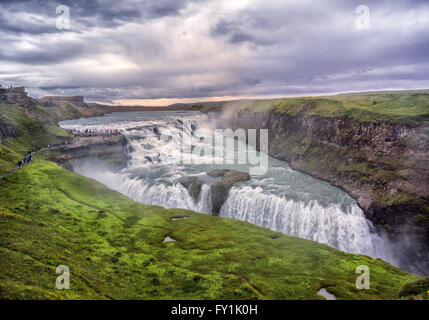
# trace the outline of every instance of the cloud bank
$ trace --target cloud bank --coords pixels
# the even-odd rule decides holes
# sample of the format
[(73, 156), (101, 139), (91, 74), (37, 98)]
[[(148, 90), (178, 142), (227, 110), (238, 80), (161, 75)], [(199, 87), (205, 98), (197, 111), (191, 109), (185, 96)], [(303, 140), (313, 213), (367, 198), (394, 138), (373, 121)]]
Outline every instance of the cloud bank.
[[(199, 99), (221, 97), (254, 97), (314, 94), (368, 90), (429, 88), (429, 3), (425, 1), (368, 1), (370, 28), (361, 30), (356, 27), (357, 9), (362, 1), (318, 0), (226, 0), (88, 1), (81, 0), (43, 1), (2, 1), (0, 6), (0, 84), (25, 85), (33, 96), (83, 94), (88, 100), (109, 102), (138, 99)], [(57, 17), (56, 8), (61, 4), (70, 7), (70, 30), (59, 30), (56, 26)]]

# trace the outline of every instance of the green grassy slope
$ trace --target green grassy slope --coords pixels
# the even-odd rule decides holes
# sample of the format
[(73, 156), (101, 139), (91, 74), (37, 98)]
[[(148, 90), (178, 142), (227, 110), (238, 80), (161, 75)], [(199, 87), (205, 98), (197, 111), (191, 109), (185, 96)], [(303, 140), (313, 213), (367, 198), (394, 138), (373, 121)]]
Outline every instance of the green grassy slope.
[[(166, 210), (162, 208), (138, 204), (92, 180), (79, 176), (52, 163), (37, 160), (0, 182), (0, 298), (41, 299), (109, 299), (313, 299), (324, 299), (315, 294), (322, 286), (341, 299), (395, 299), (405, 283), (419, 279), (380, 260), (344, 253), (322, 244), (284, 235), (247, 223), (178, 209)], [(69, 266), (71, 277), (70, 290), (56, 290), (55, 285), (55, 268), (60, 264)], [(371, 290), (357, 290), (355, 268), (360, 265), (368, 265), (371, 273)], [(173, 238), (176, 242), (162, 243), (166, 236)]]
[(68, 103), (60, 103), (59, 105), (51, 107), (46, 107), (36, 104), (24, 107), (7, 104), (4, 102), (0, 102), (0, 127), (7, 125), (12, 126), (18, 134), (16, 137), (8, 137), (2, 138), (0, 134), (0, 174), (10, 171), (23, 156), (35, 146), (44, 146), (64, 141), (69, 138), (68, 133), (59, 128), (57, 124), (60, 120), (84, 117), (97, 113), (95, 109), (81, 107)]
[[(347, 117), (364, 122), (374, 122), (385, 121), (412, 124), (424, 122), (429, 124), (429, 93), (422, 91), (393, 91), (389, 92), (368, 92), (364, 93), (332, 96), (320, 97), (307, 97), (287, 98), (264, 100), (248, 100), (225, 103), (234, 105), (238, 108), (247, 108), (259, 112), (267, 111), (271, 109), (294, 116), (301, 112), (310, 115), (317, 115), (325, 117)], [(207, 107), (207, 111), (214, 107)]]

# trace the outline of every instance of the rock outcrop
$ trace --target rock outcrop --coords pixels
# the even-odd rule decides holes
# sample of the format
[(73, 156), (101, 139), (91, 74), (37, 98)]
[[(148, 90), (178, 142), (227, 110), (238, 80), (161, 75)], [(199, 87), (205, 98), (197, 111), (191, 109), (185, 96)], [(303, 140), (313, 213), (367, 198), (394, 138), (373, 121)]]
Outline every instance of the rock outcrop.
[(95, 104), (90, 104), (86, 103), (83, 96), (47, 96), (42, 98), (36, 99), (36, 103), (50, 109), (54, 115), (59, 119), (57, 120), (72, 119), (87, 117), (102, 116), (106, 111), (101, 108)]
[(250, 175), (247, 173), (236, 171), (229, 170), (223, 169), (225, 170), (212, 170), (206, 174), (212, 177), (221, 177), (221, 180), (211, 185), (211, 191), (212, 209), (213, 215), (217, 216), (220, 212), (220, 209), (227, 199), (230, 190), (233, 185), (237, 182), (250, 180)]
[(94, 137), (81, 138), (77, 143), (65, 145), (58, 147), (49, 156), (49, 160), (56, 162), (66, 168), (71, 169), (73, 161), (85, 159), (97, 159), (117, 169), (125, 167), (129, 159), (126, 147), (127, 147), (127, 141), (125, 135), (117, 135), (119, 136), (107, 137), (101, 139)]
[(27, 94), (24, 87), (14, 87), (4, 88), (0, 87), (0, 100), (2, 100), (9, 104), (23, 106), (28, 105), (31, 101), (31, 99)]
[(82, 107), (86, 106), (86, 104), (84, 101), (84, 97), (82, 96), (48, 96), (38, 99), (39, 103), (47, 107), (53, 107), (58, 105), (58, 104), (66, 102), (71, 103), (77, 106)]
[(5, 123), (0, 122), (0, 143), (4, 143), (2, 142), (7, 138), (13, 138), (19, 135), (19, 130), (11, 124)]
[[(230, 190), (234, 184), (241, 181), (245, 181), (250, 180), (250, 176), (248, 173), (226, 169), (215, 169), (207, 173), (208, 176), (214, 178), (219, 178), (219, 180), (212, 183), (210, 187), (211, 189), (212, 215), (218, 216), (221, 208), (227, 199)], [(182, 181), (181, 184), (186, 188), (195, 201), (198, 201), (202, 186), (206, 182), (199, 178), (195, 177), (191, 177)]]
[(181, 183), (188, 191), (188, 192), (195, 202), (197, 202), (199, 198), (201, 191), (202, 186), (205, 182), (196, 177), (192, 177), (187, 179), (186, 178), (183, 182), (182, 180)]

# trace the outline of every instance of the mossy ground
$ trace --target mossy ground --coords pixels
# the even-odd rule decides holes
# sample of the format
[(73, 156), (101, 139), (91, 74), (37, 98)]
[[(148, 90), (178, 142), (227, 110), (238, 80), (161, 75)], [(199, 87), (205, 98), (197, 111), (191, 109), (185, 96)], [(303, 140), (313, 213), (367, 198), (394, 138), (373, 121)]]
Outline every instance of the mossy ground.
[[(216, 217), (178, 209), (167, 210), (163, 208), (138, 204), (92, 180), (82, 177), (64, 169), (53, 163), (38, 159), (0, 182), (0, 298), (15, 299), (249, 299), (324, 299), (315, 293), (323, 287), (340, 299), (396, 299), (404, 284), (420, 279), (382, 261), (363, 256), (344, 253), (322, 244), (285, 235), (241, 221)], [(68, 265), (71, 277), (70, 290), (55, 289), (55, 270), (58, 265)], [(357, 290), (355, 284), (357, 276), (355, 268), (367, 264), (371, 273), (370, 290)], [(162, 243), (166, 236), (173, 238), (176, 242)]]
[(399, 295), (402, 299), (423, 300), (429, 300), (429, 277), (422, 279), (405, 285), (399, 294)]

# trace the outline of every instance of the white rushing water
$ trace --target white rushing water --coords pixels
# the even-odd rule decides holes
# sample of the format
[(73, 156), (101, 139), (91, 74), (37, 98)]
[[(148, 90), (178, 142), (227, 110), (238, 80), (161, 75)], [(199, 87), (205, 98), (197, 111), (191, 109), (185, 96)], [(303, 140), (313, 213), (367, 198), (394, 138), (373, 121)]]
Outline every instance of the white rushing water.
[[(249, 165), (205, 164), (208, 159), (202, 157), (194, 164), (183, 164), (183, 159), (189, 159), (193, 147), (185, 142), (185, 148), (180, 147), (182, 140), (191, 139), (197, 129), (201, 128), (212, 129), (205, 116), (197, 112), (155, 112), (115, 113), (101, 117), (60, 122), (61, 127), (80, 131), (114, 129), (126, 134), (131, 158), (127, 168), (117, 171), (110, 170), (95, 160), (80, 161), (74, 165), (74, 171), (99, 181), (110, 188), (118, 191), (136, 201), (146, 204), (159, 205), (169, 208), (183, 208), (207, 213), (211, 213), (211, 201), (210, 186), (206, 183), (202, 187), (199, 197), (196, 202), (179, 182), (185, 177), (195, 176), (206, 178), (205, 173), (216, 168), (226, 168), (249, 172)], [(221, 216), (243, 220), (287, 234), (320, 242), (350, 253), (358, 253), (381, 258), (395, 264), (388, 242), (375, 233), (373, 226), (353, 199), (343, 191), (324, 182), (293, 170), (284, 162), (269, 157), (268, 171), (263, 176), (252, 176), (251, 181), (238, 183), (230, 191), (229, 195), (220, 212)]]

